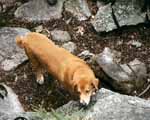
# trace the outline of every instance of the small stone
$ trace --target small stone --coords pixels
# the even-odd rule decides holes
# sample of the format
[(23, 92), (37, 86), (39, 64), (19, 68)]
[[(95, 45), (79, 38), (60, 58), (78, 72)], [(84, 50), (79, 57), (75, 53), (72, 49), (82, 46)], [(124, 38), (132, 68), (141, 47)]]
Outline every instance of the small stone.
[(69, 42), (64, 44), (61, 46), (70, 52), (73, 53), (75, 52), (77, 48), (76, 44), (72, 42)]
[(141, 47), (142, 45), (142, 43), (138, 41), (134, 40), (130, 41), (126, 44), (134, 46), (137, 48)]
[(67, 31), (58, 30), (54, 30), (50, 32), (51, 36), (52, 36), (52, 40), (59, 42), (67, 42), (71, 40), (71, 36), (70, 35)]
[(85, 31), (84, 27), (80, 26), (78, 26), (77, 29), (76, 33), (81, 35), (82, 37), (83, 35), (85, 32)]
[(117, 40), (117, 45), (122, 45), (123, 44), (123, 40), (119, 40), (118, 42)]
[(89, 59), (95, 56), (95, 55), (88, 50), (85, 50), (78, 55), (80, 58), (85, 59), (83, 60)]
[(36, 32), (40, 33), (41, 32), (43, 31), (43, 26), (41, 25), (39, 26), (38, 26), (34, 28)]

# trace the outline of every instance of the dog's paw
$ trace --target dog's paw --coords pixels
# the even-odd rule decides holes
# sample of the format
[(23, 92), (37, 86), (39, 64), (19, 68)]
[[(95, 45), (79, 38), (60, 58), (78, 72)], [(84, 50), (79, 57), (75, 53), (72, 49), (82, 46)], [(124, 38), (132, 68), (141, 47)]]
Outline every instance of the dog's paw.
[(42, 74), (41, 76), (36, 78), (38, 79), (36, 80), (38, 84), (42, 85), (43, 83), (44, 85), (44, 76)]

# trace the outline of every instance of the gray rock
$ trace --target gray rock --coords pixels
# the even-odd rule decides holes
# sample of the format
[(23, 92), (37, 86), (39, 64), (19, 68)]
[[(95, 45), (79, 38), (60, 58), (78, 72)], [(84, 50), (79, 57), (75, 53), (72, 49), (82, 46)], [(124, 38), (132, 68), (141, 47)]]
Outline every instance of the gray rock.
[(97, 32), (101, 32), (106, 31), (106, 32), (111, 31), (115, 29), (117, 29), (117, 27), (119, 27), (131, 25), (136, 25), (145, 21), (145, 13), (143, 13), (142, 14), (141, 9), (144, 3), (143, 0), (116, 0), (114, 4), (112, 6), (109, 2), (111, 1), (107, 1), (109, 4), (104, 4), (105, 1), (101, 1), (97, 2), (99, 9), (94, 19), (91, 20), (91, 24), (92, 23), (94, 27)]
[(1, 42), (0, 47), (0, 69), (6, 71), (7, 71), (11, 70), (15, 68), (20, 64), (27, 59), (26, 55), (24, 54), (24, 50), (19, 48), (16, 44), (15, 39), (16, 36), (19, 35), (23, 35), (31, 31), (28, 30), (23, 28), (17, 28), (5, 27), (0, 29), (0, 44)]
[(12, 114), (24, 112), (23, 108), (18, 99), (18, 97), (13, 91), (11, 88), (3, 84), (0, 84), (0, 97), (1, 95), (0, 100), (0, 107), (1, 105), (0, 110), (0, 114), (4, 113), (5, 114)]
[(77, 48), (76, 44), (72, 42), (67, 42), (69, 43), (65, 43), (61, 46), (70, 52), (73, 53), (75, 52)]
[[(40, 113), (38, 114), (39, 113), (29, 112), (23, 112), (23, 113), (9, 114), (3, 114), (0, 116), (0, 120), (43, 120), (43, 119), (41, 115), (40, 117), (41, 114)], [(48, 120), (48, 117), (51, 117), (49, 116), (47, 117), (44, 113), (45, 116), (44, 117), (45, 119), (44, 120)]]
[(73, 14), (73, 16), (75, 16), (79, 21), (86, 20), (91, 16), (91, 13), (88, 7), (88, 5), (86, 1), (87, 0), (67, 0), (65, 3), (65, 7), (64, 7), (66, 11), (67, 11)]
[[(126, 64), (121, 65), (121, 66), (125, 72), (126, 72), (131, 76), (133, 76), (134, 74), (135, 78), (135, 83), (134, 84), (137, 89), (143, 86), (146, 81), (147, 72), (146, 67), (146, 65), (137, 59), (134, 59), (134, 60), (128, 63), (128, 65)], [(132, 67), (132, 71), (131, 69)]]
[(43, 30), (44, 29), (42, 25), (40, 25), (34, 28), (35, 32), (41, 33)]
[[(72, 101), (71, 101), (67, 104), (59, 108), (55, 111), (49, 112), (51, 113), (41, 112), (15, 112), (11, 113), (11, 109), (7, 111), (0, 112), (0, 119), (3, 120), (10, 120), (14, 119), (18, 117), (23, 117), (27, 119), (28, 120), (50, 120), (48, 119), (54, 120), (58, 119), (71, 120), (128, 120), (149, 120), (150, 116), (150, 101), (135, 97), (124, 95), (119, 94), (106, 89), (102, 88), (97, 93), (95, 97), (96, 101), (92, 101), (91, 105), (89, 105), (86, 109), (82, 109), (78, 102)], [(0, 109), (2, 109), (1, 106)], [(1, 101), (1, 97), (0, 99)]]
[(143, 13), (142, 14), (141, 9), (144, 3), (143, 0), (131, 0), (133, 1), (129, 0), (116, 0), (115, 4), (112, 6), (114, 11), (114, 13), (118, 22), (120, 26), (129, 25), (136, 25), (140, 23), (143, 23), (145, 20), (145, 13)]
[(50, 32), (51, 36), (52, 36), (52, 40), (59, 42), (67, 42), (71, 40), (71, 36), (70, 35), (67, 31), (58, 30), (54, 30)]
[(64, 0), (58, 0), (57, 4), (55, 6), (51, 6), (45, 1), (47, 0), (31, 0), (33, 1), (29, 1), (29, 2), (24, 4), (15, 11), (15, 17), (17, 18), (21, 18), (22, 20), (26, 20), (30, 22), (37, 22), (48, 21), (54, 19), (58, 19), (62, 17), (63, 5)]
[(133, 41), (130, 41), (126, 44), (131, 45), (137, 47), (137, 48), (142, 46), (142, 43), (136, 40), (131, 40)]
[[(21, 104), (18, 99), (18, 97), (10, 87), (6, 86), (6, 85), (1, 83), (0, 86), (0, 120), (15, 120), (15, 119), (20, 117), (24, 118), (24, 120), (43, 120), (40, 113), (34, 113), (30, 112), (26, 113), (23, 108)], [(46, 115), (49, 117), (49, 116), (48, 112)], [(21, 118), (19, 120), (21, 119), (22, 120)]]
[(149, 120), (150, 116), (150, 101), (147, 101), (137, 97), (133, 97), (116, 93), (106, 89), (103, 88), (97, 93), (96, 98), (96, 103), (91, 104), (88, 108), (84, 110), (80, 108), (77, 102), (70, 102), (57, 110), (58, 112), (63, 113), (64, 113), (66, 118), (70, 118), (70, 120)]
[(86, 50), (82, 51), (79, 55), (78, 53), (78, 57), (79, 57), (84, 60), (88, 63), (90, 64), (91, 63), (92, 64), (95, 57), (95, 54), (91, 53), (89, 50)]
[(147, 72), (145, 64), (136, 59), (128, 64), (120, 65), (122, 64), (117, 63), (116, 56), (116, 54), (108, 48), (105, 48), (103, 52), (98, 55), (96, 60), (97, 62), (106, 74), (109, 77), (105, 77), (104, 81), (105, 80), (109, 83), (117, 90), (119, 90), (123, 92), (124, 93), (130, 94), (134, 91), (142, 87), (143, 87), (144, 83), (146, 83), (146, 74)]
[(95, 17), (93, 17), (95, 18), (91, 20), (91, 22), (97, 32), (102, 32), (106, 31), (106, 32), (110, 31), (114, 29), (117, 29), (117, 27), (114, 22), (112, 15), (112, 11), (111, 4), (106, 4), (108, 5), (103, 5), (102, 7), (102, 4), (100, 8), (99, 6), (99, 9)]
[(85, 50), (81, 52), (78, 56), (82, 58), (83, 59), (92, 58), (90, 57), (96, 56), (88, 50)]

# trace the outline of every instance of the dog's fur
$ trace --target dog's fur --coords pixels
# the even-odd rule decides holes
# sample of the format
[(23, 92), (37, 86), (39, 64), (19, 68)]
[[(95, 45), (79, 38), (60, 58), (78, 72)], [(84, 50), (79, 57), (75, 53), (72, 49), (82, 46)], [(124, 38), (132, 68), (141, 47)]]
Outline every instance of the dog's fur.
[(16, 39), (16, 43), (22, 48), (24, 48), (26, 53), (28, 57), (31, 62), (32, 66), (37, 78), (37, 82), (41, 84), (44, 82), (43, 72), (43, 68), (46, 69), (52, 75), (62, 83), (66, 89), (72, 93), (78, 93), (80, 99), (80, 103), (85, 104), (85, 105), (89, 104), (91, 96), (93, 95), (98, 88), (98, 83), (100, 82), (96, 78), (93, 72), (87, 64), (81, 59), (73, 55), (69, 52), (63, 48), (61, 48), (56, 45), (44, 35), (37, 33), (31, 32), (24, 36), (17, 36)]

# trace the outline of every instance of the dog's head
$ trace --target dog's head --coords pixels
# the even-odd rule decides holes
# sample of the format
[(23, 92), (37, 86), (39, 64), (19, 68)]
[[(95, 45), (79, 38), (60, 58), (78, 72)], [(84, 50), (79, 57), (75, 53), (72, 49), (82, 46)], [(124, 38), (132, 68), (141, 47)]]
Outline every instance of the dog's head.
[(95, 78), (93, 79), (86, 78), (78, 80), (74, 86), (74, 88), (75, 92), (79, 95), (80, 103), (85, 106), (87, 106), (90, 102), (92, 96), (96, 94), (96, 92), (98, 89), (99, 80)]

